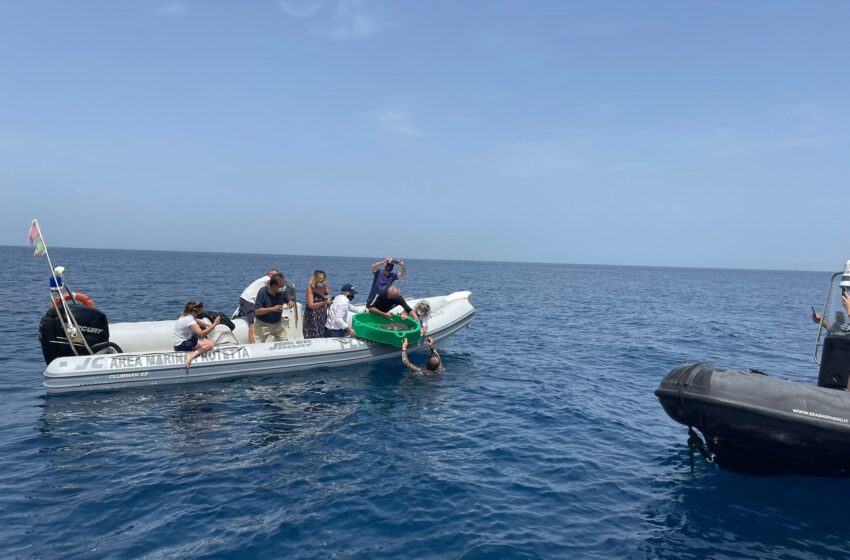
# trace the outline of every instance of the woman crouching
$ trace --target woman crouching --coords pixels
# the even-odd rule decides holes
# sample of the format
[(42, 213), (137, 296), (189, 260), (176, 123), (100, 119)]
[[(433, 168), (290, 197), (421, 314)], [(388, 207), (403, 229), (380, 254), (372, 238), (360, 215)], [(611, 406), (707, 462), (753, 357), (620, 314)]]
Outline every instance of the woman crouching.
[(175, 351), (186, 351), (185, 366), (188, 368), (192, 361), (197, 357), (213, 348), (213, 342), (207, 339), (198, 339), (210, 333), (220, 323), (220, 318), (216, 317), (210, 325), (204, 328), (197, 323), (197, 316), (203, 312), (203, 303), (190, 300), (185, 305), (180, 317), (175, 323), (173, 334), (173, 346)]

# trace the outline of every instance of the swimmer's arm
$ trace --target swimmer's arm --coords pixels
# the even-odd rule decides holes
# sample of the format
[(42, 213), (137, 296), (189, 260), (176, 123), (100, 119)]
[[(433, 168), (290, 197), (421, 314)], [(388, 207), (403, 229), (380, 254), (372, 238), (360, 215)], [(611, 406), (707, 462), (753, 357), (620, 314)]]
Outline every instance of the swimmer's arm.
[(422, 369), (414, 365), (409, 361), (406, 349), (402, 349), (402, 362), (405, 367), (411, 371), (415, 373), (422, 373)]
[(433, 340), (429, 337), (426, 341), (432, 355), (434, 355), (440, 358), (439, 354), (434, 345)]
[(402, 343), (402, 361), (403, 365), (413, 372), (418, 373), (422, 373), (424, 370), (415, 366), (409, 361), (407, 353), (408, 344), (408, 340), (405, 338)]

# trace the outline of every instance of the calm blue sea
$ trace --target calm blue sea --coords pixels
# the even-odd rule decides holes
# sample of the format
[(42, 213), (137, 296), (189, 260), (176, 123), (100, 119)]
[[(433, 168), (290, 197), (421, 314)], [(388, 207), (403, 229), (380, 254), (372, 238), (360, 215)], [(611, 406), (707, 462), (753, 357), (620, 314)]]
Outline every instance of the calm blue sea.
[[(823, 273), (450, 262), (408, 260), (410, 275), (399, 284), (410, 297), (472, 289), (477, 319), (442, 348), (447, 370), (441, 377), (424, 380), (406, 375), (400, 364), (392, 363), (161, 389), (47, 397), (42, 388), (43, 364), (37, 339), (38, 321), (47, 307), (47, 264), (23, 247), (0, 247), (0, 299), (4, 304), (0, 358), (0, 550), (1, 558), (795, 558), (846, 558), (850, 553), (850, 481), (825, 478), (747, 476), (723, 471), (698, 459), (690, 469), (685, 428), (667, 419), (652, 392), (668, 370), (684, 362), (702, 360), (740, 368), (754, 367), (805, 382), (817, 375), (811, 355), (815, 334), (808, 306), (821, 303), (829, 276)], [(324, 268), (336, 288), (348, 281), (367, 291), (370, 259), (67, 249), (52, 249), (53, 263), (67, 266), (70, 287), (89, 294), (114, 322), (176, 318), (187, 298), (202, 298), (209, 309), (232, 310), (243, 287), (274, 265), (303, 288), (312, 269)]]

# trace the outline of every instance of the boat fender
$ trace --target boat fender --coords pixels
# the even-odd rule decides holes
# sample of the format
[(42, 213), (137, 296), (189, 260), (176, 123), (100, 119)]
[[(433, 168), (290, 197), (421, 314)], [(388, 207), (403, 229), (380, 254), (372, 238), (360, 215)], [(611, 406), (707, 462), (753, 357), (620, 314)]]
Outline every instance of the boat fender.
[[(72, 294), (66, 292), (63, 296), (66, 301), (72, 301), (81, 303), (88, 307), (94, 308), (95, 304), (92, 299), (85, 294), (80, 292), (75, 292)], [(61, 299), (57, 297), (54, 301), (54, 305), (58, 307), (61, 302)]]

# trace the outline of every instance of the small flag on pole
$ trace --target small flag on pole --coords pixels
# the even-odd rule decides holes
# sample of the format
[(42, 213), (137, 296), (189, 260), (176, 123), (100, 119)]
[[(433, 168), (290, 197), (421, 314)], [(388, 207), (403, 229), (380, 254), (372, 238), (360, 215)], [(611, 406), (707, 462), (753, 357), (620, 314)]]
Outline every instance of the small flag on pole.
[(43, 256), (46, 252), (46, 248), (36, 219), (34, 219), (31, 225), (31, 228), (28, 235), (29, 241), (29, 245), (31, 248), (35, 244), (35, 249), (33, 257)]
[(29, 232), (29, 246), (33, 246), (35, 240), (41, 237), (38, 228), (36, 219), (34, 219), (31, 225), (31, 228)]

